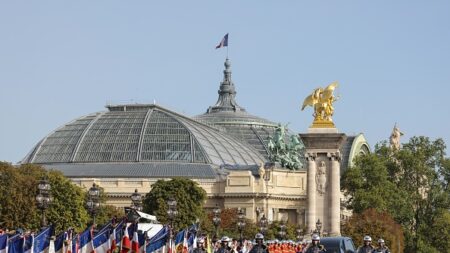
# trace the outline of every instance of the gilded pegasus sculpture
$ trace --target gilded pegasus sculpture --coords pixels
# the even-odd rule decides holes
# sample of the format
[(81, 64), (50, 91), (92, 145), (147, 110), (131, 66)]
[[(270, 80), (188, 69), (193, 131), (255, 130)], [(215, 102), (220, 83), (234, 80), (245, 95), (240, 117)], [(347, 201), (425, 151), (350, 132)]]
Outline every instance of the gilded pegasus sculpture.
[(334, 96), (333, 92), (338, 86), (338, 82), (333, 82), (325, 88), (316, 88), (312, 93), (312, 94), (305, 98), (301, 110), (304, 111), (305, 107), (310, 106), (314, 108), (314, 119), (313, 123), (311, 127), (314, 128), (335, 128), (332, 118), (334, 111), (333, 103), (338, 100), (339, 97)]

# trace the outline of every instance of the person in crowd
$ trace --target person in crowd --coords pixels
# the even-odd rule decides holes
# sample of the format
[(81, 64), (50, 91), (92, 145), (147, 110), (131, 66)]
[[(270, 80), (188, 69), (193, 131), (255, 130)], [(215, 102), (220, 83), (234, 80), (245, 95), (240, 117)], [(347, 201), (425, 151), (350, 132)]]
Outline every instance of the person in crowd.
[(372, 252), (375, 253), (390, 253), (390, 251), (386, 245), (385, 246), (385, 242), (384, 239), (380, 238), (378, 241), (378, 247)]
[(230, 240), (231, 239), (227, 236), (224, 236), (220, 241), (220, 248), (216, 251), (214, 252), (219, 253), (237, 253), (229, 246)]
[(259, 233), (258, 232), (255, 236), (255, 243), (256, 243), (251, 250), (250, 253), (268, 253), (268, 251), (266, 245), (264, 245), (264, 238), (263, 234)]
[(306, 253), (322, 253), (326, 252), (326, 250), (323, 245), (320, 244), (320, 236), (316, 234), (313, 234), (312, 236), (312, 240), (311, 245), (307, 248)]
[(357, 253), (372, 253), (374, 249), (375, 248), (371, 245), (372, 241), (372, 238), (370, 236), (366, 235), (363, 239), (364, 242), (362, 246), (361, 246), (357, 249)]
[(193, 253), (205, 253), (207, 252), (205, 248), (205, 241), (203, 237), (201, 237), (197, 239), (197, 248), (193, 250)]

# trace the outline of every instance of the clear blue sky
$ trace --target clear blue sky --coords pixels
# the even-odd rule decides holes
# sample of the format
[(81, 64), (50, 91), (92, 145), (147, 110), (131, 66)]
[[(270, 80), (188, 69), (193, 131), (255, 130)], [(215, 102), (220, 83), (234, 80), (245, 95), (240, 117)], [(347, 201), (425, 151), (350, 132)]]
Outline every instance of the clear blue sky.
[(225, 33), (229, 32), (229, 52), (237, 94), (238, 103), (251, 113), (277, 122), (290, 123), (290, 128), (297, 132), (305, 132), (312, 121), (311, 109), (301, 112), (299, 107), (303, 100), (315, 87), (324, 86), (335, 80), (340, 81), (340, 100), (335, 105), (335, 122), (340, 131), (350, 134), (363, 132), (372, 145), (388, 138), (396, 121), (405, 135), (402, 142), (415, 135), (442, 137), (450, 146), (450, 108), (449, 104), (450, 76), (450, 1), (240, 1), (1, 1), (0, 6), (0, 85), (1, 89), (0, 110), (0, 160), (16, 162), (23, 158), (37, 142), (58, 127), (78, 117), (104, 109), (105, 104), (110, 101), (156, 102), (173, 110), (190, 115), (200, 114), (216, 101), (227, 49), (214, 49)]

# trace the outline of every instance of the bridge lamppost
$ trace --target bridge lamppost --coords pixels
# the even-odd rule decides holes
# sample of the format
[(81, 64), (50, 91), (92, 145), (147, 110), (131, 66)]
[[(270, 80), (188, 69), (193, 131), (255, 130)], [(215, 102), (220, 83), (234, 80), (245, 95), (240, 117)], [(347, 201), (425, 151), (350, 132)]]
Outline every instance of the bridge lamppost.
[(244, 210), (240, 208), (238, 212), (238, 220), (237, 225), (240, 235), (240, 245), (242, 248), (243, 244), (243, 231), (246, 225), (245, 220), (245, 215), (243, 211)]
[(174, 229), (173, 225), (175, 217), (178, 215), (177, 206), (177, 201), (172, 197), (170, 197), (167, 201), (168, 209), (167, 211), (168, 217), (170, 224), (170, 229), (169, 233), (170, 237), (170, 245), (172, 245), (173, 237), (173, 233)]
[(280, 236), (280, 240), (284, 240), (284, 239), (286, 235), (286, 226), (283, 220), (282, 220), (279, 227), (280, 227), (279, 236)]
[(216, 206), (213, 210), (213, 223), (215, 230), (214, 236), (212, 240), (213, 244), (214, 243), (217, 241), (218, 235), (218, 228), (221, 222), (220, 213), (221, 213), (221, 209), (216, 205)]
[(43, 179), (39, 181), (38, 185), (38, 189), (39, 191), (37, 197), (36, 195), (36, 200), (37, 206), (41, 211), (41, 224), (40, 224), (42, 228), (46, 227), (47, 225), (45, 214), (46, 210), (51, 204), (53, 200), (53, 198), (50, 191), (51, 190), (51, 186), (48, 180), (44, 179)]
[(302, 241), (303, 239), (303, 235), (304, 231), (302, 227), (297, 227), (296, 232), (297, 232), (297, 236), (295, 237), (297, 237), (297, 241)]
[(96, 219), (96, 215), (98, 210), (100, 206), (100, 190), (98, 186), (94, 183), (92, 187), (89, 189), (88, 194), (88, 200), (86, 204), (87, 208), (93, 219), (93, 224), (95, 227)]
[(134, 210), (139, 211), (143, 210), (142, 209), (142, 198), (141, 194), (139, 194), (137, 189), (135, 189), (135, 191), (131, 196), (132, 206), (131, 206)]
[(264, 214), (263, 215), (260, 220), (259, 223), (260, 229), (260, 233), (264, 235), (265, 235), (266, 231), (267, 231), (267, 227), (268, 223), (267, 219)]

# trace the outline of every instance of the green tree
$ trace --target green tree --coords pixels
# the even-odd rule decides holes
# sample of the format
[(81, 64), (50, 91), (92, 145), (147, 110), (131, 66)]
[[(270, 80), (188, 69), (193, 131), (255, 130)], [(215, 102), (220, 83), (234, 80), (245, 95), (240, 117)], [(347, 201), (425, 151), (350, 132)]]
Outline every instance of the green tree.
[(379, 212), (375, 209), (372, 208), (364, 210), (361, 214), (355, 213), (342, 227), (342, 234), (349, 237), (353, 238), (355, 245), (363, 245), (363, 237), (366, 235), (370, 235), (376, 243), (379, 238), (383, 238), (390, 249), (392, 253), (399, 253), (403, 252), (404, 244), (404, 239), (403, 230), (400, 224), (396, 223), (392, 217), (386, 212)]
[(169, 222), (167, 214), (168, 207), (166, 203), (167, 200), (172, 197), (177, 201), (177, 208), (178, 214), (174, 220), (174, 229), (184, 229), (191, 225), (195, 222), (204, 218), (205, 214), (203, 209), (203, 205), (206, 199), (206, 191), (198, 185), (198, 183), (189, 179), (181, 178), (174, 178), (168, 181), (162, 180), (158, 180), (152, 187), (151, 191), (147, 193), (143, 201), (144, 212), (150, 213), (156, 216), (161, 223), (167, 223)]
[[(445, 145), (441, 138), (433, 141), (426, 137), (413, 137), (399, 150), (391, 150), (385, 142), (378, 144), (372, 154), (362, 155), (355, 160), (355, 166), (347, 170), (342, 177), (342, 187), (349, 198), (347, 205), (356, 213), (360, 213), (369, 208), (374, 208), (379, 211), (389, 213), (395, 221), (403, 226), (405, 238), (405, 252), (430, 252), (436, 250), (437, 241), (429, 236), (433, 229), (430, 224), (435, 224), (441, 214), (441, 210), (450, 210), (450, 192), (449, 188), (450, 170), (450, 163), (445, 156)], [(449, 242), (450, 238), (446, 238)]]
[(55, 226), (56, 232), (59, 232), (70, 227), (80, 230), (85, 228), (88, 219), (88, 215), (84, 207), (84, 193), (82, 189), (63, 176), (62, 173), (55, 171), (48, 171), (37, 165), (27, 164), (15, 167), (7, 163), (0, 163), (0, 218), (1, 226), (12, 229), (19, 228), (23, 228), (35, 230), (39, 229), (41, 213), (37, 208), (35, 198), (38, 192), (37, 186), (40, 179), (47, 178), (51, 186), (51, 193), (53, 197), (53, 201), (45, 214), (47, 221)]

